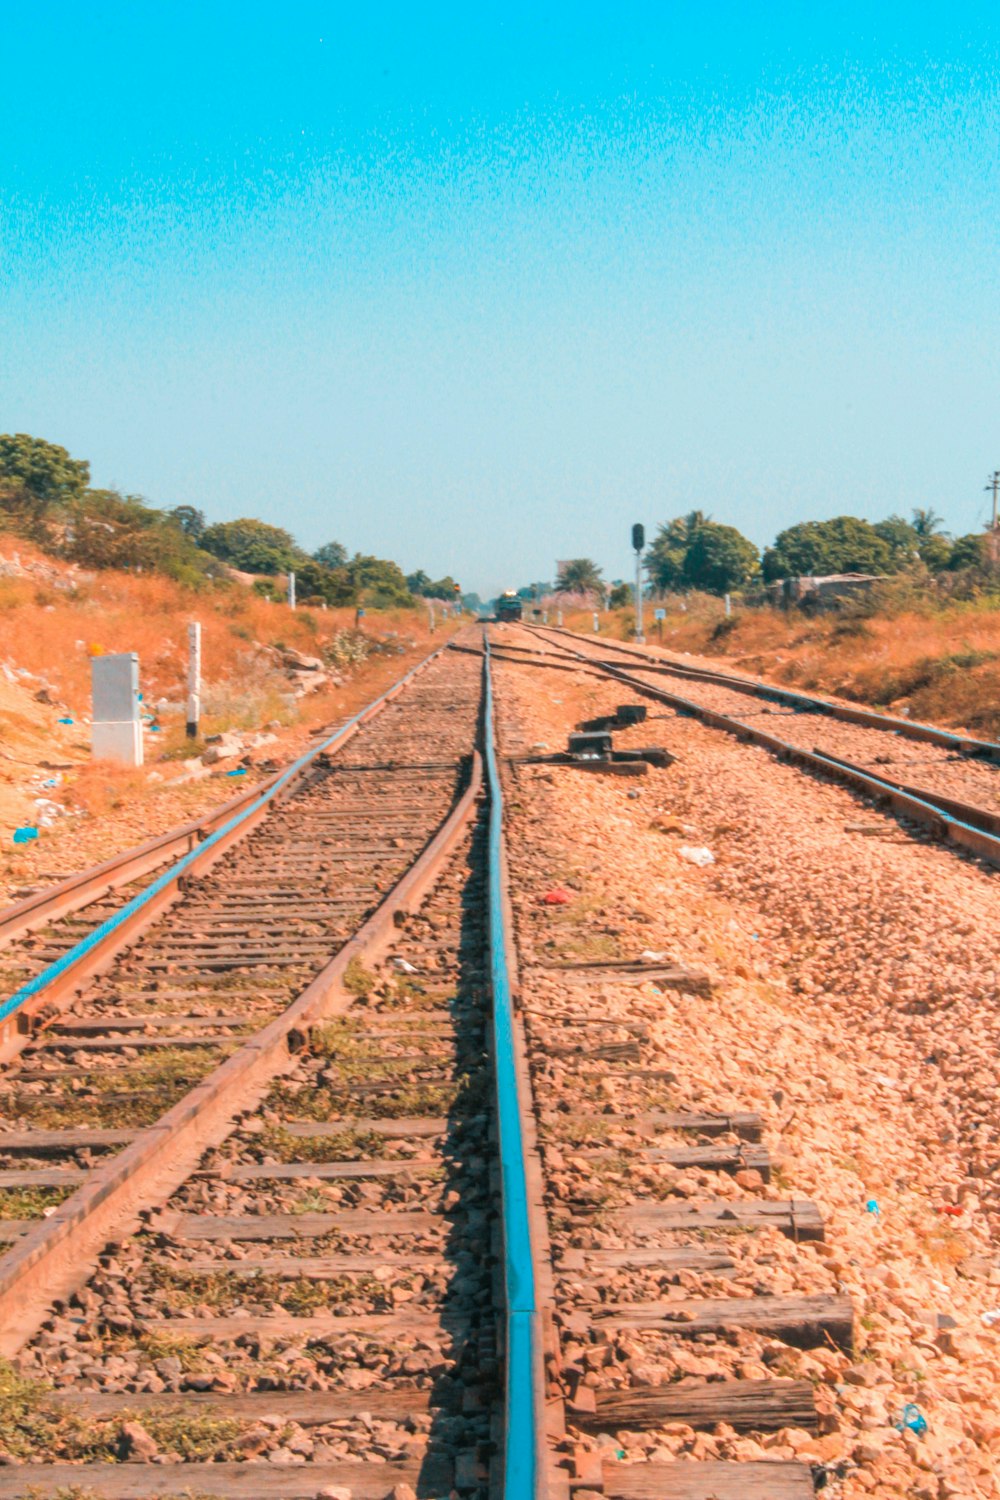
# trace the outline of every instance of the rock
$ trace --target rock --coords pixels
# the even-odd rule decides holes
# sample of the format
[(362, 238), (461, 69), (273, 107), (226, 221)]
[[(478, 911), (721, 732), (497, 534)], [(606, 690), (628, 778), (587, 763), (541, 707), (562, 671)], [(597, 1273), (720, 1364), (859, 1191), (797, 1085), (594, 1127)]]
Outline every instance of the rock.
[(285, 648), (281, 653), (281, 661), (286, 668), (293, 672), (306, 672), (323, 671), (325, 665), (321, 658), (306, 655), (292, 648)]
[(132, 1421), (123, 1424), (120, 1430), (118, 1443), (120, 1456), (126, 1460), (147, 1462), (159, 1454), (159, 1446), (139, 1422)]
[(235, 735), (226, 734), (221, 736), (213, 736), (201, 759), (204, 765), (211, 765), (241, 755), (243, 748), (242, 737)]

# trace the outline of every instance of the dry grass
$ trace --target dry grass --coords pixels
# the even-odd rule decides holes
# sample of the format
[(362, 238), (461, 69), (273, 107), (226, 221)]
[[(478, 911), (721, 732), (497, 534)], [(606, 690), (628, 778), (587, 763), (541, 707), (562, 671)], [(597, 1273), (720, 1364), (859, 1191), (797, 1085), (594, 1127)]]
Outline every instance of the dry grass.
[[(110, 571), (83, 575), (75, 589), (42, 587), (32, 578), (0, 578), (0, 656), (51, 680), (73, 711), (83, 714), (89, 707), (91, 651), (104, 652), (138, 651), (146, 699), (184, 699), (188, 622), (202, 622), (203, 675), (209, 687), (207, 708), (214, 713), (213, 696), (220, 697), (222, 711), (228, 711), (231, 698), (243, 703), (248, 670), (259, 676), (259, 646), (285, 645), (313, 655), (354, 625), (353, 608), (291, 611), (286, 605), (271, 603), (243, 586), (197, 593), (163, 577)], [(411, 637), (428, 633), (424, 610), (378, 611), (378, 632), (396, 630)], [(8, 540), (3, 552), (17, 552), (23, 562), (36, 561), (55, 566), (25, 543)]]

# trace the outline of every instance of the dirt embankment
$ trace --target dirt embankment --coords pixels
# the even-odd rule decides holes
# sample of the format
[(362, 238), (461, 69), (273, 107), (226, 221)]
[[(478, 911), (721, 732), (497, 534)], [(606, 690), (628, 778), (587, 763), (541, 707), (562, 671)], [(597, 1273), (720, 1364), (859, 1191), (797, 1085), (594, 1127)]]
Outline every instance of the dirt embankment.
[[(738, 610), (727, 619), (722, 601), (696, 595), (687, 600), (671, 599), (661, 629), (648, 608), (645, 623), (648, 644), (700, 656), (771, 681), (900, 712), (991, 738), (1000, 737), (1000, 607), (988, 600), (924, 610), (918, 608), (865, 615), (833, 614), (815, 618), (773, 609)], [(634, 611), (624, 610), (601, 615), (601, 632), (615, 639), (629, 639), (634, 631)], [(592, 635), (592, 615), (566, 615), (566, 625)]]
[[(216, 805), (306, 745), (312, 728), (348, 717), (449, 636), (456, 622), (439, 623), (433, 636), (425, 610), (370, 611), (356, 623), (354, 609), (292, 611), (236, 584), (230, 590), (197, 594), (160, 577), (116, 573), (84, 574), (11, 542), (0, 546), (0, 904), (23, 889), (84, 867)], [(90, 673), (95, 653), (137, 651), (145, 720), (145, 767), (132, 773), (90, 759)], [(201, 740), (185, 738), (187, 624), (195, 619), (202, 624), (203, 682)], [(18, 829), (38, 830), (26, 843), (13, 841)]]

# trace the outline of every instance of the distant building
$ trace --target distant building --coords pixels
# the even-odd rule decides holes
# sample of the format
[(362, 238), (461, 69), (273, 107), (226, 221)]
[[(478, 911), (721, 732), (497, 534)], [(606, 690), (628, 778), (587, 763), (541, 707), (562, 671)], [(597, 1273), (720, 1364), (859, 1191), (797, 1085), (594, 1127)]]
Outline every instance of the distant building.
[(842, 603), (869, 593), (873, 587), (883, 581), (885, 575), (867, 575), (856, 572), (823, 576), (802, 576), (777, 581), (766, 586), (765, 593), (769, 603), (782, 608), (798, 607), (807, 612), (818, 612), (838, 609)]

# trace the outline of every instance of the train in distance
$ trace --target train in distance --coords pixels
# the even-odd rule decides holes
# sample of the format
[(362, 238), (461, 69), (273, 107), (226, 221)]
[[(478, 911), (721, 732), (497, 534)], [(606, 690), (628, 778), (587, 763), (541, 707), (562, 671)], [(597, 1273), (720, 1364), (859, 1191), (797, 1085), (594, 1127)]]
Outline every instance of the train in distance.
[(495, 617), (497, 621), (521, 620), (522, 616), (522, 599), (513, 591), (506, 591), (497, 599), (496, 613)]

